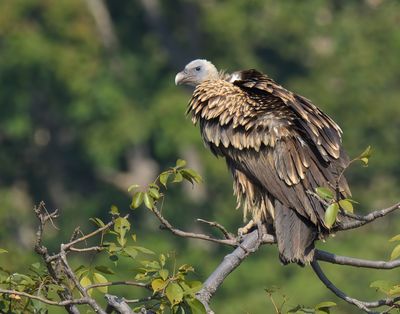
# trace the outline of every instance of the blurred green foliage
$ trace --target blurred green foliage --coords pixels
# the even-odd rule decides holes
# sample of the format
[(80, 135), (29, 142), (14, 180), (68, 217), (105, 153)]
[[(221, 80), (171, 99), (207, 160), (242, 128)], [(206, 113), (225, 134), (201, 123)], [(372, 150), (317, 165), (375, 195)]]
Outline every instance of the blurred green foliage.
[[(199, 229), (193, 222), (196, 217), (219, 221), (233, 231), (242, 224), (241, 212), (234, 210), (230, 176), (222, 160), (217, 160), (203, 147), (198, 132), (184, 116), (185, 106), (190, 96), (189, 92), (173, 85), (174, 75), (190, 60), (200, 57), (210, 59), (219, 67), (231, 71), (247, 68), (256, 68), (266, 73), (288, 88), (309, 98), (337, 121), (344, 131), (344, 145), (352, 157), (370, 144), (374, 151), (369, 168), (353, 167), (348, 175), (354, 198), (361, 203), (355, 210), (362, 211), (391, 204), (399, 198), (400, 158), (400, 2), (387, 0), (343, 1), (204, 0), (105, 1), (106, 8), (111, 18), (115, 40), (105, 45), (104, 24), (98, 24), (87, 0), (17, 0), (0, 2), (0, 220), (0, 247), (14, 251), (3, 263), (22, 269), (35, 259), (28, 249), (32, 243), (34, 222), (30, 211), (34, 203), (45, 200), (49, 208), (61, 208), (60, 232), (51, 234), (47, 240), (54, 245), (68, 238), (76, 225), (87, 226), (89, 217), (105, 217), (111, 204), (128, 209), (130, 201), (127, 189), (133, 183), (148, 184), (159, 169), (182, 157), (205, 177), (201, 188), (184, 187), (182, 192), (173, 188), (164, 213), (179, 226), (186, 229)], [(284, 287), (291, 303), (310, 305), (333, 297), (311, 274), (309, 269), (294, 266), (280, 267), (275, 248), (266, 248), (245, 262), (227, 281), (216, 297), (214, 306), (218, 313), (260, 313), (274, 309), (263, 289), (274, 285)], [(159, 232), (155, 221), (139, 213), (136, 223), (142, 238), (155, 250), (176, 250), (178, 258), (197, 266), (199, 281), (205, 278), (228, 249), (193, 241), (179, 239)], [(389, 236), (398, 233), (399, 223), (394, 219), (387, 219), (361, 231), (341, 235), (319, 246), (339, 253), (383, 259), (390, 256)], [(373, 296), (362, 289), (381, 275), (372, 271), (353, 272), (328, 266), (327, 273), (349, 293)]]

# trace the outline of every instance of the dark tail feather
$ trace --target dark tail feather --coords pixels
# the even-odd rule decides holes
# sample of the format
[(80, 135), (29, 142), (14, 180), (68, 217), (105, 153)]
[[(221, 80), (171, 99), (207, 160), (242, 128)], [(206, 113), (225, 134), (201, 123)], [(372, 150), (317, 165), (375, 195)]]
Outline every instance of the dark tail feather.
[(279, 257), (283, 264), (293, 263), (297, 263), (302, 266), (308, 264), (313, 260), (314, 254), (314, 242), (317, 236), (317, 234), (314, 227), (305, 221), (305, 219), (292, 210), (281, 204), (280, 202), (276, 201), (275, 204), (275, 219), (274, 223), (279, 252)]

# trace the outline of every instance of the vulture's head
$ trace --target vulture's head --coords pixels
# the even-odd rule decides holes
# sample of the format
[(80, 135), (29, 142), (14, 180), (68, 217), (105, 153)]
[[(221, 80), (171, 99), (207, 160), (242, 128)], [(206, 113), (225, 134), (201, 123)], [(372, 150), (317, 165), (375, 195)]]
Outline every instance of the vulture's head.
[(219, 74), (215, 66), (210, 62), (204, 59), (197, 59), (192, 61), (185, 66), (184, 70), (178, 73), (175, 78), (175, 85), (183, 85), (196, 86), (201, 83), (207, 80), (219, 79)]

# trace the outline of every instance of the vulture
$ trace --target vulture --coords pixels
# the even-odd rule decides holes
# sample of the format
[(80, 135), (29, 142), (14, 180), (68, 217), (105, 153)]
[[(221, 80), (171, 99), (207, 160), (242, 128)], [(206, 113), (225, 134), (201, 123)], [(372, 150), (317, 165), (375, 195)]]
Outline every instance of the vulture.
[[(276, 236), (280, 259), (283, 264), (294, 263), (301, 265), (309, 264), (313, 260), (316, 240), (325, 238), (330, 230), (323, 220), (326, 206), (314, 193), (317, 187), (335, 187), (338, 183), (340, 198), (350, 196), (350, 192), (344, 175), (337, 183), (340, 172), (349, 164), (349, 159), (342, 146), (340, 127), (309, 100), (284, 88), (266, 75), (254, 69), (239, 71), (229, 74), (219, 70), (208, 60), (198, 59), (187, 64), (183, 70), (175, 76), (175, 85), (188, 85), (195, 88), (187, 109), (193, 123), (199, 125), (202, 138), (206, 146), (217, 156), (225, 158), (227, 165), (233, 176), (233, 188), (237, 201), (238, 207), (243, 207), (245, 217), (250, 213), (253, 226), (262, 224)], [(339, 213), (335, 225), (346, 218)]]

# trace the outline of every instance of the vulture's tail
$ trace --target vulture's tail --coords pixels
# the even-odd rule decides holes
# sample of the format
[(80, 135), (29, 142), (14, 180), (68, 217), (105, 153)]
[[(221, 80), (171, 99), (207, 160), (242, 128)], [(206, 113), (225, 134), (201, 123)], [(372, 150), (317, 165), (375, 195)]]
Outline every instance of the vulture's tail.
[(317, 233), (314, 227), (305, 221), (305, 219), (299, 215), (293, 210), (289, 209), (278, 201), (275, 201), (275, 223), (274, 223), (280, 259), (283, 264), (296, 263), (303, 266), (310, 263), (313, 259), (314, 255), (314, 242), (317, 237)]

